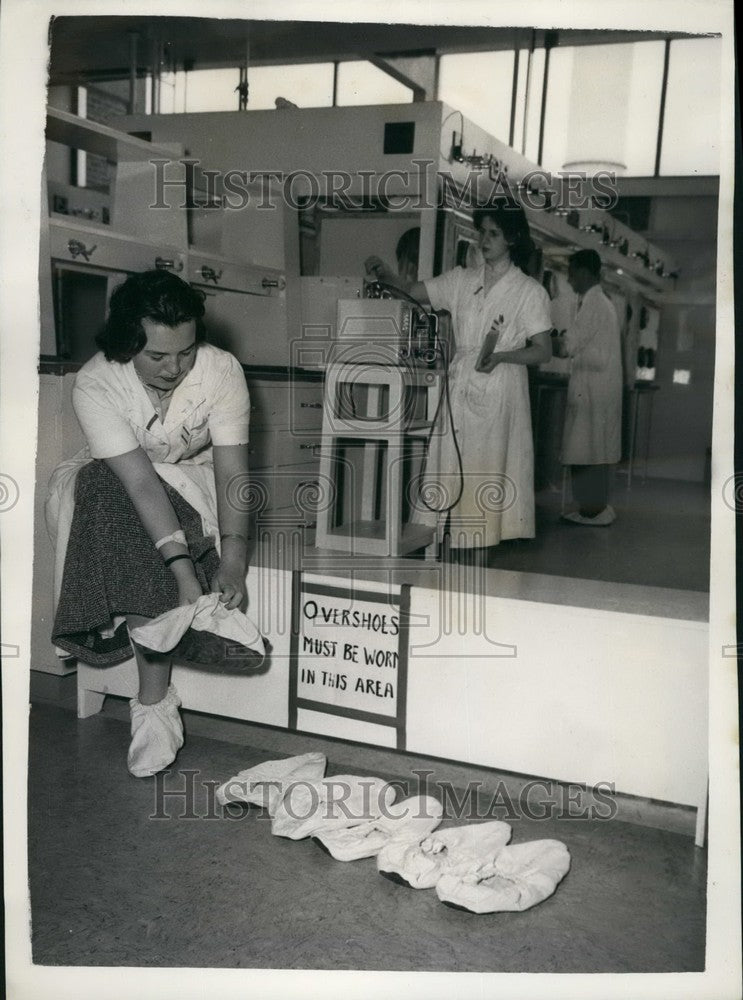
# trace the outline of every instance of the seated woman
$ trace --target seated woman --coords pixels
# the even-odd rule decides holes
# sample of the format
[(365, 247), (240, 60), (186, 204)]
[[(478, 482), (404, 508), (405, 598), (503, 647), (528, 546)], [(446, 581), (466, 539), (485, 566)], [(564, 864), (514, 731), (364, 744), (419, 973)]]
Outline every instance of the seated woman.
[(239, 503), (247, 485), (249, 398), (243, 370), (232, 355), (204, 342), (203, 295), (169, 271), (150, 271), (130, 276), (111, 296), (108, 320), (97, 344), (102, 350), (81, 368), (74, 383), (73, 405), (88, 445), (78, 456), (58, 468), (51, 479), (46, 518), (57, 545), (57, 608), (52, 639), (58, 647), (92, 665), (109, 666), (135, 655), (139, 674), (139, 694), (131, 700), (132, 740), (128, 755), (129, 771), (138, 778), (154, 774), (171, 764), (184, 741), (178, 697), (170, 682), (171, 661), (166, 657), (146, 655), (129, 640), (127, 627), (134, 627), (176, 606), (195, 602), (205, 591), (217, 592), (228, 610), (245, 603), (249, 516)]

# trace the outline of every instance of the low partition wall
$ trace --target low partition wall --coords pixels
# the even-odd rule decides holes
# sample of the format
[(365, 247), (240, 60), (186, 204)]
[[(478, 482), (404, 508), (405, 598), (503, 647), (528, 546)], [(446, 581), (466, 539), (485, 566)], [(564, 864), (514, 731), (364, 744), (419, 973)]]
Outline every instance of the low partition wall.
[[(629, 588), (626, 601), (616, 600), (620, 585), (603, 585), (612, 599), (601, 600), (601, 587), (591, 583), (590, 594), (599, 595), (592, 608), (572, 603), (558, 579), (487, 571), (484, 593), (464, 581), (456, 588), (441, 587), (436, 568), (406, 566), (397, 573), (301, 573), (264, 566), (252, 568), (248, 578), (249, 612), (273, 647), (264, 672), (251, 676), (221, 676), (176, 665), (173, 679), (186, 709), (572, 783), (610, 785), (618, 792), (698, 809), (697, 842), (703, 838), (707, 781), (708, 627), (701, 613), (703, 595), (657, 590), (653, 602), (643, 601), (638, 588)], [(133, 697), (137, 684), (134, 660), (106, 670), (78, 664), (79, 715), (83, 718), (100, 710), (106, 694)]]

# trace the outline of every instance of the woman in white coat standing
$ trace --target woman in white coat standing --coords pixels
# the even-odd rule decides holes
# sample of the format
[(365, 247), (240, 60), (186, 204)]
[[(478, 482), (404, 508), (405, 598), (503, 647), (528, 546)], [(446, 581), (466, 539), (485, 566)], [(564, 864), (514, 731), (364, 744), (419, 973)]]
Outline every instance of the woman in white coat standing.
[(620, 328), (614, 307), (600, 286), (601, 260), (595, 250), (580, 250), (570, 258), (568, 280), (578, 297), (578, 308), (574, 324), (567, 331), (563, 353), (572, 359), (563, 440), (562, 462), (571, 467), (572, 491), (580, 509), (563, 516), (570, 522), (583, 525), (609, 526), (617, 516), (608, 502), (611, 469), (621, 458), (622, 374)]
[[(452, 548), (484, 552), (504, 539), (534, 537), (533, 446), (526, 365), (544, 363), (551, 355), (549, 297), (540, 284), (524, 272), (533, 247), (523, 209), (512, 199), (504, 198), (473, 212), (483, 263), (475, 268), (458, 267), (426, 281), (407, 283), (375, 256), (366, 261), (367, 272), (437, 310), (448, 310), (452, 316), (456, 349), (449, 371), (451, 411), (456, 443), (443, 407), (428, 459), (427, 496), (436, 496), (440, 507), (450, 506), (449, 527)], [(461, 477), (456, 446), (461, 453)]]

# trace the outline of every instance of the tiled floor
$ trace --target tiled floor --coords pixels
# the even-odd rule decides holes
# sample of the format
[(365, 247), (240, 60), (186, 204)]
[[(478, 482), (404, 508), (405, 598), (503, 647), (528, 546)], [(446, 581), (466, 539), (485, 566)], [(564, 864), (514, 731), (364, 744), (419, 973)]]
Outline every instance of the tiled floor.
[[(207, 781), (220, 782), (258, 760), (300, 752), (297, 735), (272, 733), (270, 750), (261, 746), (254, 727), (245, 727), (256, 747), (190, 734), (177, 762), (178, 770), (160, 783), (161, 791), (195, 790), (192, 804), (182, 795), (158, 797), (156, 780), (133, 780), (124, 769), (129, 727), (108, 712), (79, 722), (69, 709), (36, 703), (31, 714), (29, 838), (34, 962), (43, 965), (91, 965), (314, 969), (575, 972), (651, 972), (696, 971), (704, 968), (706, 854), (687, 836), (621, 822), (554, 818), (540, 822), (522, 817), (512, 821), (514, 843), (543, 838), (561, 839), (571, 851), (572, 869), (552, 897), (529, 912), (478, 916), (444, 907), (432, 891), (413, 891), (379, 877), (373, 860), (337, 863), (309, 840), (294, 842), (272, 836), (268, 821), (257, 809), (238, 810), (232, 818), (209, 806)], [(344, 744), (335, 742), (327, 773), (381, 773), (375, 750), (355, 748), (355, 762), (345, 759)]]

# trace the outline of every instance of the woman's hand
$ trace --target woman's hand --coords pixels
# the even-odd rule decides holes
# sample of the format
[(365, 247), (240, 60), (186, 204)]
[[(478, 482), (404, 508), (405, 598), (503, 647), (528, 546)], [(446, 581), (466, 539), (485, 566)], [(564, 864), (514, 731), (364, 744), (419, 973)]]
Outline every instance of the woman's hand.
[(491, 373), (498, 365), (502, 363), (502, 357), (496, 353), (490, 355), (476, 367), (476, 371), (483, 373)]
[(564, 338), (555, 338), (554, 356), (564, 359), (568, 358), (569, 354), (567, 344)]
[(368, 275), (372, 276), (379, 281), (383, 281), (392, 274), (391, 270), (380, 257), (371, 254), (365, 261), (365, 269)]
[(223, 555), (218, 569), (211, 581), (212, 593), (220, 593), (220, 602), (224, 604), (227, 609), (233, 609), (242, 605), (246, 598), (246, 571), (244, 559), (228, 555)]
[(178, 605), (182, 606), (194, 603), (203, 595), (202, 589), (194, 572), (192, 567), (189, 566), (190, 573), (182, 573), (176, 576), (176, 581), (178, 589)]

